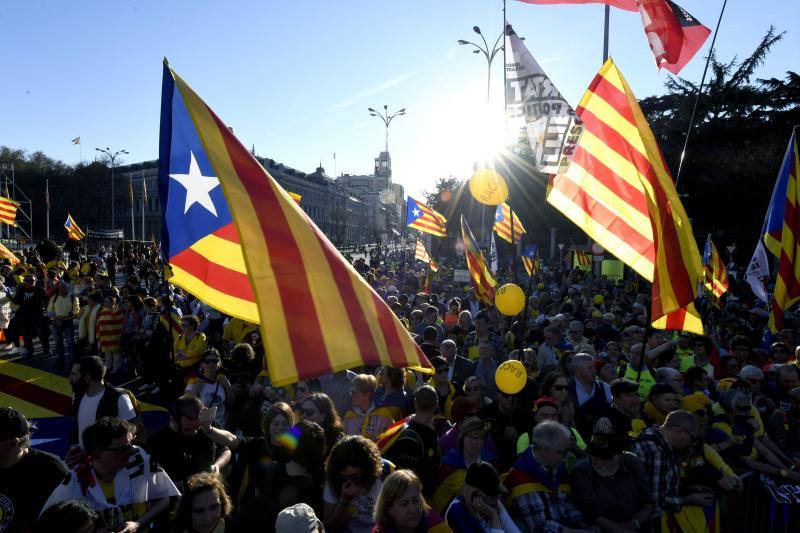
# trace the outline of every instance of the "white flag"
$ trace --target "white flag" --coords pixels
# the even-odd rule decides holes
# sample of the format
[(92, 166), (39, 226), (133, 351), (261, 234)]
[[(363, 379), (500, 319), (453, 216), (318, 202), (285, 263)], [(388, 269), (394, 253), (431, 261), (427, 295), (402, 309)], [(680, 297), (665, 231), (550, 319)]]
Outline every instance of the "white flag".
[(497, 275), (498, 265), (498, 257), (495, 238), (494, 232), (491, 233), (490, 250), (490, 266), (493, 274)]
[(745, 278), (750, 285), (754, 294), (764, 303), (768, 303), (769, 298), (763, 280), (764, 278), (768, 278), (770, 274), (769, 269), (769, 260), (761, 238), (759, 239), (748, 267), (746, 271)]
[(506, 88), (507, 102), (506, 106), (508, 143), (514, 154), (533, 157), (537, 170), (544, 173), (555, 174), (566, 171), (583, 126), (568, 103), (544, 72), (513, 29), (508, 24), (505, 40), (507, 54), (506, 73)]

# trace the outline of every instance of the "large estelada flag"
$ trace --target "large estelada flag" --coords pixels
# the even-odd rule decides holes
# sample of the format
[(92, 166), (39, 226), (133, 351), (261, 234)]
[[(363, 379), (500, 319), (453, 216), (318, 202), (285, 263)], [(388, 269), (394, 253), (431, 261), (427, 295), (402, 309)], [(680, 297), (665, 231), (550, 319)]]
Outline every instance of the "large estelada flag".
[[(35, 423), (36, 428), (32, 433), (32, 444), (35, 448), (44, 450), (63, 458), (70, 446), (71, 424), (71, 399), (73, 392), (68, 379), (27, 365), (0, 359), (0, 406), (14, 407)], [(168, 421), (168, 412), (160, 407), (140, 402), (143, 421), (146, 427), (159, 427)]]
[(407, 217), (406, 224), (411, 228), (440, 237), (446, 237), (446, 218), (442, 215), (426, 205), (408, 196), (407, 203)]
[(209, 305), (225, 313), (252, 323), (260, 323), (259, 314), (235, 224), (207, 149), (198, 133), (194, 117), (190, 114), (183, 94), (177, 89), (166, 67), (163, 79), (158, 186), (164, 223), (162, 227), (162, 250), (169, 263), (171, 274), (170, 282), (181, 287)]
[(647, 38), (658, 68), (665, 68), (674, 74), (678, 74), (704, 44), (711, 31), (685, 10), (670, 0), (638, 0), (638, 7)]
[(792, 133), (779, 174), (776, 180), (766, 218), (764, 240), (767, 250), (779, 259), (774, 291), (771, 302), (769, 326), (774, 333), (783, 329), (784, 315), (785, 311), (800, 300), (800, 187), (797, 180), (800, 175), (800, 151), (798, 147), (797, 128)]
[(621, 9), (631, 11), (637, 11), (637, 4), (636, 0), (517, 0), (524, 3), (544, 5), (561, 4), (604, 4)]
[(703, 257), (704, 277), (704, 287), (711, 296), (711, 300), (715, 305), (719, 305), (719, 301), (728, 290), (729, 286), (728, 277), (723, 261), (709, 233), (704, 249)]
[(82, 230), (77, 224), (73, 217), (68, 212), (68, 216), (64, 224), (64, 228), (66, 229), (67, 233), (67, 237), (71, 240), (79, 241), (85, 238), (85, 234)]
[(0, 196), (0, 223), (3, 223), (11, 225), (16, 225), (16, 219), (17, 211), (19, 207), (19, 203), (9, 198)]
[(183, 222), (188, 234), (176, 236), (172, 229), (166, 247), (170, 252), (170, 264), (176, 263), (175, 256), (222, 231), (228, 244), (238, 242), (243, 259), (239, 276), (227, 282), (251, 286), (265, 344), (271, 381), (277, 386), (358, 366), (430, 366), (429, 361), (388, 306), (345, 259), (292, 198), (270, 175), (194, 91), (165, 63), (162, 108), (162, 154), (170, 146), (169, 168), (163, 169), (164, 177), (159, 184), (181, 188), (166, 207), (168, 225)]
[[(497, 235), (509, 243), (513, 244), (519, 241), (521, 237), (526, 231), (520, 220), (518, 213), (514, 211), (512, 216), (512, 210), (506, 201), (496, 207), (495, 219), (493, 228)], [(513, 219), (513, 232), (512, 229), (512, 217)]]
[(466, 259), (474, 291), (478, 300), (486, 305), (494, 305), (495, 290), (497, 283), (489, 268), (489, 266), (478, 246), (466, 221), (462, 216), (461, 220), (462, 234), (462, 240)]
[(653, 284), (651, 316), (654, 326), (663, 329), (680, 329), (703, 334), (702, 323), (693, 303), (701, 276), (701, 259), (690, 224), (660, 150), (632, 91), (610, 58), (600, 70), (581, 100), (577, 112), (584, 124), (584, 130), (568, 170), (554, 177), (546, 200), (573, 221), (599, 244)]

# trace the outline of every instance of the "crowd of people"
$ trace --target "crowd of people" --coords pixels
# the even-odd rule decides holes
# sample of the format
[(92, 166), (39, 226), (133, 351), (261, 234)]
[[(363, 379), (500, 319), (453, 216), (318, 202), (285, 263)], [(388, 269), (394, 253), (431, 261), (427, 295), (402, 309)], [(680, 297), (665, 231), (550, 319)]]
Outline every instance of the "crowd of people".
[[(0, 323), (7, 344), (1, 352), (18, 358), (55, 357), (57, 370), (68, 376), (74, 392), (69, 452), (62, 459), (31, 447), (37, 429), (22, 410), (0, 408), (0, 531), (179, 531), (200, 532), (271, 531), (426, 532), (715, 531), (720, 527), (719, 505), (724, 495), (743, 490), (743, 479), (753, 472), (770, 476), (780, 483), (800, 483), (800, 393), (797, 332), (792, 328), (770, 335), (765, 311), (733, 277), (725, 302), (703, 302), (707, 336), (649, 328), (649, 286), (634, 279), (596, 279), (579, 269), (546, 266), (528, 282), (527, 309), (513, 318), (477, 300), (471, 287), (455, 283), (446, 263), (433, 275), (396, 252), (352, 259), (353, 266), (385, 301), (415, 339), (433, 367), (430, 372), (389, 367), (361, 368), (301, 380), (287, 387), (272, 387), (259, 327), (222, 314), (165, 281), (155, 248), (142, 247), (128, 250), (101, 249), (87, 257), (45, 262), (31, 251), (18, 266), (1, 266)], [(497, 367), (510, 358), (522, 362), (528, 377), (521, 391), (511, 395), (495, 381)], [(141, 397), (169, 409), (169, 423), (147, 428), (138, 407)]]

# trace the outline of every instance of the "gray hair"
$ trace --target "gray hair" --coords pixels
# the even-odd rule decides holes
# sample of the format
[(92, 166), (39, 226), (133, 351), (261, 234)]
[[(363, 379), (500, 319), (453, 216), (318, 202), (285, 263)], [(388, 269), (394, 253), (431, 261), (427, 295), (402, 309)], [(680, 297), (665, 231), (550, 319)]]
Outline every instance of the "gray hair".
[(751, 402), (750, 395), (738, 389), (731, 389), (721, 393), (719, 399), (719, 403), (727, 413), (733, 412), (737, 401), (742, 397), (746, 397), (749, 404)]
[(453, 349), (457, 349), (457, 346), (455, 342), (451, 339), (446, 339), (441, 343), (440, 348), (444, 348), (445, 346), (446, 345), (453, 348)]
[(753, 365), (745, 365), (740, 371), (738, 377), (741, 379), (764, 379), (764, 374), (762, 370), (757, 367)]
[(657, 383), (666, 383), (670, 378), (680, 377), (680, 372), (674, 368), (668, 367), (661, 367), (655, 370), (654, 378)]
[(532, 444), (538, 448), (547, 448), (552, 449), (558, 447), (564, 440), (569, 441), (571, 437), (570, 430), (559, 422), (547, 420), (536, 425), (533, 430), (532, 435)]
[(582, 333), (585, 329), (584, 323), (578, 320), (574, 320), (569, 323), (569, 328), (576, 327), (580, 327)]
[(586, 362), (590, 362), (594, 365), (595, 359), (591, 354), (585, 353), (578, 353), (573, 356), (571, 363), (571, 367), (573, 371), (577, 368), (579, 364)]

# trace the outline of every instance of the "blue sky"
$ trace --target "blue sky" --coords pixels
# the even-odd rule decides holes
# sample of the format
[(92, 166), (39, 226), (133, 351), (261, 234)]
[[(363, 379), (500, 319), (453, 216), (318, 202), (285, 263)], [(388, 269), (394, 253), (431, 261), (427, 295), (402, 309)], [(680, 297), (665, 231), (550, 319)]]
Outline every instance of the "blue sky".
[[(373, 159), (384, 146), (384, 124), (367, 114), (367, 107), (407, 108), (407, 114), (392, 123), (389, 140), (395, 179), (413, 193), (429, 187), (438, 176), (468, 177), (478, 119), (485, 111), (486, 62), (455, 41), (479, 37), (470, 30), (477, 23), (493, 41), (502, 29), (501, 0), (295, 1), (256, 0), (202, 1), (29, 1), (0, 4), (0, 48), (3, 52), (3, 80), (0, 84), (0, 144), (43, 152), (72, 164), (79, 160), (79, 148), (69, 140), (80, 135), (84, 160), (94, 158), (94, 146), (129, 149), (128, 163), (157, 158), (162, 56), (168, 57), (173, 68), (196, 90), (247, 146), (255, 145), (257, 152), (310, 173), (321, 161), (330, 175), (334, 172), (333, 152), (338, 172), (370, 173)], [(574, 106), (599, 67), (602, 59), (602, 6), (534, 6), (508, 0), (508, 19), (559, 89)], [(787, 69), (798, 70), (797, 53), (800, 48), (800, 5), (794, 0), (730, 0), (716, 45), (720, 58), (748, 55), (771, 23), (788, 33), (758, 73), (758, 77), (782, 76)], [(610, 52), (638, 98), (662, 93), (667, 72), (657, 72), (637, 13), (612, 10)], [(722, 0), (684, 0), (681, 5), (713, 30)], [(502, 121), (502, 55), (494, 63), (490, 117)], [(681, 74), (690, 80), (699, 80), (710, 40)]]

